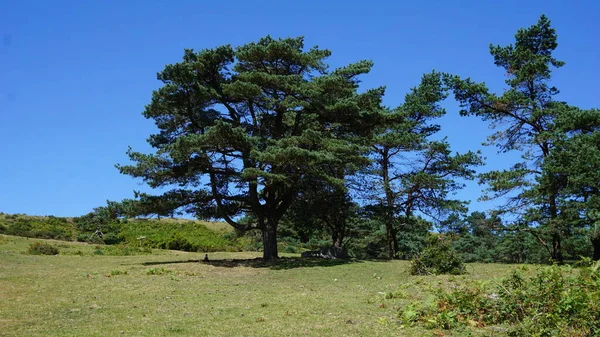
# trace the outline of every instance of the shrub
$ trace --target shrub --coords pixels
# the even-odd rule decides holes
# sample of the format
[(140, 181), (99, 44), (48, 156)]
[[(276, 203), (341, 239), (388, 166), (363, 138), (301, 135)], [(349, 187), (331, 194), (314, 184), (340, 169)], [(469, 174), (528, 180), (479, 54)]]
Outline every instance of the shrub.
[(59, 252), (58, 248), (52, 245), (46, 243), (38, 242), (33, 242), (35, 243), (31, 243), (29, 249), (28, 248), (28, 253), (34, 255), (57, 255), (60, 253)]
[(427, 322), (430, 328), (438, 328), (451, 329), (462, 326), (481, 327), (492, 324), (503, 324), (511, 327), (507, 332), (509, 336), (600, 336), (600, 306), (600, 262), (593, 266), (582, 268), (578, 273), (568, 267), (553, 266), (539, 269), (536, 276), (525, 278), (519, 270), (513, 271), (511, 275), (492, 287), (487, 288), (480, 284), (473, 283), (456, 288), (449, 292), (440, 290), (437, 295), (436, 304), (428, 310), (414, 310), (415, 304), (406, 308), (419, 314), (418, 321)]
[(198, 247), (189, 242), (186, 238), (178, 234), (176, 234), (166, 241), (160, 243), (158, 248), (174, 250), (189, 251), (197, 251)]
[(88, 242), (88, 240), (90, 236), (89, 234), (81, 233), (79, 233), (76, 238), (77, 241), (80, 242)]
[(124, 239), (120, 236), (114, 233), (106, 233), (102, 238), (103, 242), (108, 245), (111, 245), (121, 243), (123, 240)]
[(463, 262), (454, 250), (449, 242), (447, 242), (442, 236), (435, 236), (431, 235), (428, 246), (416, 257), (411, 261), (410, 272), (412, 275), (449, 274), (456, 275), (465, 274), (466, 270)]

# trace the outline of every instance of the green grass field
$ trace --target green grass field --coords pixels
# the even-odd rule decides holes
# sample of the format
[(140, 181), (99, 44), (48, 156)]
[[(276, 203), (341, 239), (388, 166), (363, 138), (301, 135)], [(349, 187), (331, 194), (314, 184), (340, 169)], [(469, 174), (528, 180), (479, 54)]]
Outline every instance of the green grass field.
[[(0, 236), (0, 336), (313, 336), (429, 336), (452, 335), (450, 332), (416, 327), (405, 328), (397, 318), (398, 308), (410, 302), (424, 300), (438, 287), (448, 287), (465, 279), (487, 280), (504, 276), (513, 268), (509, 265), (471, 264), (467, 267), (469, 276), (409, 276), (408, 271), (409, 263), (404, 261), (308, 260), (288, 255), (275, 264), (266, 264), (256, 259), (261, 253), (209, 253), (209, 263), (200, 262), (205, 254), (155, 250), (150, 254), (127, 256), (94, 255), (97, 246), (79, 243)], [(37, 241), (46, 241), (58, 246), (61, 255), (45, 256), (25, 254), (30, 244)], [(499, 334), (494, 327), (453, 332), (454, 336)]]

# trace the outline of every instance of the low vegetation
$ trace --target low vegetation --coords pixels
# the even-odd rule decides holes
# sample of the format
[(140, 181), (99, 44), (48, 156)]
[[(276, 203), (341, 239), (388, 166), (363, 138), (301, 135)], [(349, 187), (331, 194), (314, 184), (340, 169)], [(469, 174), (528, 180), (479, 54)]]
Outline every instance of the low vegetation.
[[(210, 262), (201, 262), (205, 254), (154, 249), (149, 254), (121, 256), (93, 254), (98, 245), (83, 243), (39, 240), (59, 248), (59, 256), (30, 255), (26, 253), (32, 239), (0, 235), (0, 317), (3, 336), (105, 336), (109, 335), (178, 336), (288, 336), (292, 335), (313, 336), (337, 335), (354, 336), (399, 336), (458, 335), (489, 336), (497, 330), (509, 328), (507, 324), (488, 325), (484, 327), (458, 326), (449, 331), (439, 327), (431, 330), (420, 323), (406, 324), (399, 312), (414, 302), (434, 302), (439, 288), (450, 289), (458, 284), (473, 282), (493, 283), (499, 277), (508, 277), (515, 266), (494, 264), (466, 264), (468, 275), (410, 276), (408, 261), (299, 259), (297, 255), (285, 254), (276, 262), (261, 261), (259, 252), (208, 252)], [(523, 271), (524, 276), (530, 276), (532, 271)]]
[(431, 235), (429, 241), (429, 245), (417, 256), (411, 260), (411, 264), (410, 273), (413, 275), (431, 275), (448, 274), (457, 275), (464, 274), (466, 270), (462, 260), (460, 258), (449, 242), (441, 236)]
[[(97, 244), (116, 245), (120, 247), (137, 247), (167, 249), (197, 252), (230, 251), (248, 250), (253, 248), (252, 237), (248, 236), (239, 236), (224, 224), (182, 219), (116, 219), (106, 222), (90, 222), (87, 217), (71, 218), (65, 218), (50, 216), (36, 216), (0, 214), (0, 233), (32, 238), (87, 242)], [(123, 248), (105, 248), (104, 254), (108, 250), (118, 250)], [(126, 253), (120, 255), (130, 255)]]
[(400, 316), (406, 325), (419, 324), (429, 328), (451, 330), (467, 326), (478, 327), (505, 325), (506, 329), (500, 329), (510, 336), (600, 336), (600, 330), (600, 262), (591, 267), (585, 267), (579, 270), (556, 266), (537, 268), (536, 275), (525, 277), (521, 269), (514, 269), (510, 275), (502, 279), (489, 282), (475, 282), (471, 281), (455, 285), (450, 290), (438, 289), (434, 300), (427, 303), (414, 303), (400, 310)]
[(53, 245), (47, 243), (39, 242), (33, 242), (35, 243), (31, 243), (27, 251), (29, 254), (36, 255), (58, 255), (59, 251), (57, 247)]

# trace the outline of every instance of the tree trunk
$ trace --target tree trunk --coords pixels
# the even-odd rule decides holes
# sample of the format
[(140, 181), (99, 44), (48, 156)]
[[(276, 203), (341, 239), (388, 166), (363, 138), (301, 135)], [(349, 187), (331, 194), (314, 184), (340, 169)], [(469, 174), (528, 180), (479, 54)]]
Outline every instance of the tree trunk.
[(332, 236), (333, 246), (338, 248), (342, 248), (343, 240), (345, 239), (346, 229), (346, 215), (345, 208), (347, 206), (343, 199), (338, 199), (342, 202), (339, 204), (340, 210), (330, 218), (332, 223), (329, 225), (332, 230)]
[(343, 232), (341, 231), (334, 230), (332, 234), (332, 236), (333, 246), (337, 248), (342, 248), (342, 247), (344, 236)]
[(386, 223), (386, 231), (387, 241), (391, 259), (394, 259), (398, 257), (398, 251), (397, 232), (393, 225), (392, 219), (387, 218)]
[(557, 207), (556, 194), (552, 194), (549, 199), (550, 211), (550, 222), (552, 229), (552, 260), (562, 265), (564, 261), (562, 253), (561, 242), (561, 238), (560, 229), (556, 226), (555, 220), (558, 215)]
[(394, 226), (394, 215), (395, 199), (390, 180), (389, 173), (389, 168), (390, 164), (389, 159), (389, 149), (385, 148), (383, 151), (381, 165), (382, 170), (381, 172), (383, 180), (383, 186), (385, 194), (385, 204), (384, 208), (385, 216), (386, 234), (389, 251), (389, 255), (391, 259), (396, 259), (398, 256), (398, 251), (397, 232)]
[(278, 258), (277, 237), (277, 227), (278, 223), (272, 219), (266, 221), (264, 229), (262, 230), (263, 242), (263, 260), (267, 261), (276, 259)]
[(591, 238), (591, 240), (593, 247), (593, 260), (596, 261), (600, 260), (600, 234)]
[(552, 260), (558, 263), (559, 264), (563, 264), (564, 260), (562, 253), (561, 244), (561, 237), (559, 233), (558, 234), (557, 229), (555, 229), (553, 234), (552, 237), (553, 242), (552, 247)]

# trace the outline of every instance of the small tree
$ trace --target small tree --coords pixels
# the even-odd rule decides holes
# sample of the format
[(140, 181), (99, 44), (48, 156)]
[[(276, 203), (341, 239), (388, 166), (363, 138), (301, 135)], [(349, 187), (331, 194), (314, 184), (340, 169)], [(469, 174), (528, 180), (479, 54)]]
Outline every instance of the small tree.
[(464, 187), (459, 179), (473, 179), (475, 171), (471, 168), (482, 164), (482, 160), (478, 153), (472, 152), (452, 154), (449, 143), (445, 140), (431, 140), (431, 136), (440, 130), (439, 125), (431, 123), (434, 119), (444, 115), (445, 111), (439, 104), (446, 96), (441, 74), (434, 72), (423, 76), (420, 85), (413, 89), (406, 95), (404, 104), (385, 115), (385, 123), (379, 125), (372, 144), (372, 155), (374, 162), (371, 173), (372, 184), (381, 188), (369, 188), (370, 199), (378, 200), (381, 207), (386, 228), (390, 258), (399, 258), (397, 234), (399, 226), (410, 228), (416, 212), (426, 215), (437, 220), (445, 213), (463, 209), (466, 203), (450, 198), (450, 194)]

